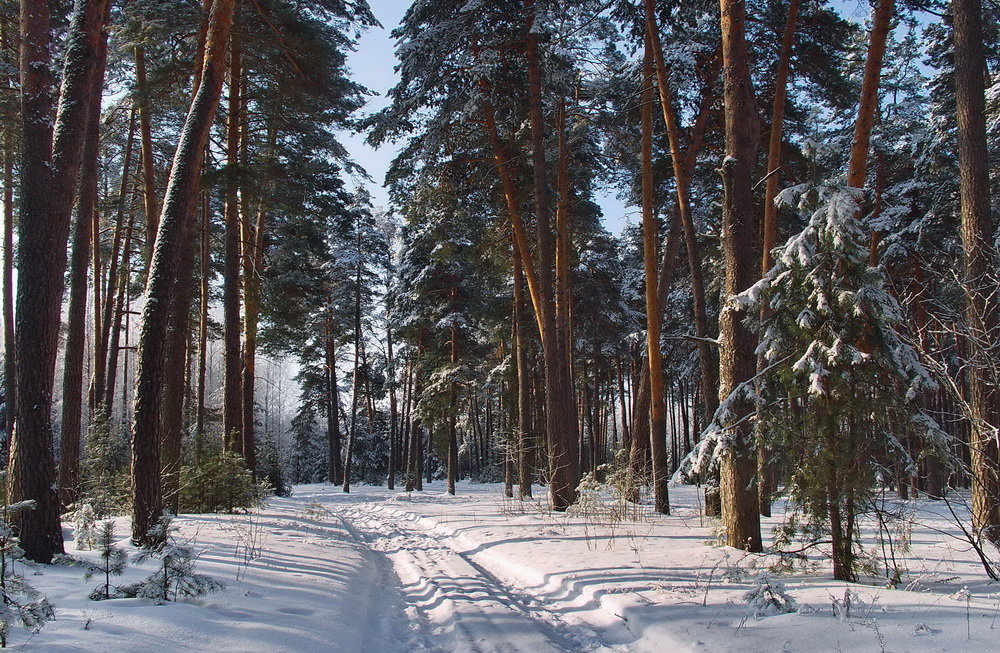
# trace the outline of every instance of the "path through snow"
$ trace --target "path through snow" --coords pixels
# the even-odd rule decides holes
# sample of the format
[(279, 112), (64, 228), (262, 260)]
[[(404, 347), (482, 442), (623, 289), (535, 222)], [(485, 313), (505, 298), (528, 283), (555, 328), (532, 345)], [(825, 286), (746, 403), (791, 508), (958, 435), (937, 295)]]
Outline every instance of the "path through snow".
[[(618, 653), (804, 651), (993, 651), (1000, 626), (1000, 586), (985, 579), (973, 552), (954, 536), (950, 515), (936, 502), (913, 500), (899, 504), (913, 515), (904, 591), (831, 581), (826, 563), (782, 576), (801, 611), (753, 620), (743, 599), (757, 571), (774, 561), (712, 545), (714, 525), (699, 516), (699, 503), (693, 488), (674, 488), (672, 517), (644, 515), (635, 522), (606, 523), (594, 516), (550, 513), (541, 503), (504, 500), (501, 486), (461, 483), (458, 497), (447, 496), (439, 486), (412, 495), (359, 485), (349, 496), (329, 484), (297, 486), (292, 498), (275, 498), (253, 515), (182, 515), (176, 519), (182, 538), (199, 553), (198, 571), (224, 581), (227, 589), (201, 599), (160, 605), (140, 598), (93, 602), (85, 598), (97, 581), (82, 581), (79, 568), (15, 566), (56, 605), (56, 619), (35, 636), (15, 628), (11, 634), (11, 648), (32, 651), (327, 653), (482, 653), (613, 652)], [(150, 574), (154, 563), (130, 568), (121, 582), (133, 582)], [(67, 525), (67, 553), (95, 559), (95, 552), (77, 552)], [(852, 615), (838, 614), (836, 605), (849, 595)], [(126, 543), (128, 519), (117, 519), (121, 545)], [(768, 521), (768, 533), (780, 517)]]
[(371, 497), (368, 501), (344, 503), (336, 496), (318, 492), (309, 498), (321, 503), (363, 542), (389, 559), (401, 584), (404, 598), (408, 605), (407, 614), (419, 624), (427, 648), (434, 651), (463, 651), (509, 653), (540, 653), (548, 651), (580, 651), (601, 648), (591, 638), (561, 622), (558, 617), (534, 604), (531, 598), (508, 586), (454, 545), (452, 539), (424, 526), (411, 515), (386, 506), (386, 497)]

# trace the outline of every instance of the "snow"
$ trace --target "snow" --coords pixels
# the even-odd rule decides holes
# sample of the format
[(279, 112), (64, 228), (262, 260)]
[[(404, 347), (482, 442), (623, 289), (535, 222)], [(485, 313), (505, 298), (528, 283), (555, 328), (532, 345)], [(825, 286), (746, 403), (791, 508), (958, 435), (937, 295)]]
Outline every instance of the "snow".
[[(158, 605), (144, 599), (86, 600), (94, 581), (83, 581), (79, 569), (55, 567), (27, 568), (28, 579), (56, 605), (56, 619), (35, 635), (12, 629), (10, 646), (28, 651), (513, 651), (882, 651), (967, 651), (992, 649), (1000, 600), (969, 546), (963, 543), (944, 503), (917, 499), (903, 503), (914, 519), (901, 589), (831, 581), (828, 563), (819, 558), (791, 573), (768, 569), (778, 557), (753, 555), (716, 545), (715, 524), (700, 515), (698, 493), (689, 485), (671, 489), (673, 516), (656, 516), (646, 507), (625, 515), (593, 509), (570, 515), (548, 512), (543, 501), (504, 499), (501, 486), (460, 483), (454, 498), (435, 482), (425, 492), (411, 494), (363, 485), (347, 495), (327, 484), (296, 486), (292, 499), (276, 498), (254, 515), (182, 515), (176, 519), (183, 540), (201, 554), (196, 569), (225, 583), (225, 589), (200, 599)], [(132, 567), (120, 582), (138, 581), (151, 571)], [(781, 518), (765, 519), (765, 538)], [(95, 552), (76, 552), (70, 541), (66, 552), (96, 558)], [(118, 533), (128, 533), (127, 521), (119, 518)]]

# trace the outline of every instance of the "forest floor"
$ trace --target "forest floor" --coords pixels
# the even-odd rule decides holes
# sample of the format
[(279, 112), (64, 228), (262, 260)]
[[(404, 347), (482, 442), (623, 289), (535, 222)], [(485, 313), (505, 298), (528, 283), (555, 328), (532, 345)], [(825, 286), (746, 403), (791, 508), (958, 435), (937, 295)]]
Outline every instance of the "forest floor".
[[(522, 652), (571, 651), (997, 651), (1000, 634), (1000, 585), (990, 582), (944, 503), (919, 500), (890, 503), (908, 518), (910, 549), (898, 559), (906, 570), (898, 589), (831, 581), (828, 564), (818, 557), (793, 571), (771, 573), (798, 605), (795, 613), (755, 616), (744, 595), (761, 585), (757, 574), (778, 562), (776, 556), (749, 555), (715, 544), (715, 525), (701, 516), (696, 489), (682, 486), (672, 490), (673, 516), (661, 517), (644, 510), (622, 515), (617, 504), (589, 502), (586, 510), (567, 515), (548, 512), (542, 502), (504, 499), (501, 486), (460, 483), (457, 497), (446, 496), (440, 482), (413, 494), (359, 485), (347, 496), (331, 485), (296, 486), (292, 498), (272, 498), (267, 507), (248, 515), (184, 515), (176, 520), (182, 536), (200, 555), (196, 570), (225, 582), (226, 589), (199, 599), (159, 605), (141, 598), (94, 602), (85, 598), (98, 579), (83, 582), (79, 569), (55, 567), (23, 568), (26, 577), (56, 605), (56, 619), (35, 636), (15, 627), (9, 644), (16, 649), (36, 651), (376, 651), (383, 653), (430, 651)], [(148, 562), (144, 568), (130, 567), (123, 581), (136, 581), (153, 571)], [(93, 552), (76, 552), (67, 526), (67, 553), (96, 558)], [(782, 518), (764, 520), (767, 535)], [(128, 520), (118, 519), (123, 543)]]

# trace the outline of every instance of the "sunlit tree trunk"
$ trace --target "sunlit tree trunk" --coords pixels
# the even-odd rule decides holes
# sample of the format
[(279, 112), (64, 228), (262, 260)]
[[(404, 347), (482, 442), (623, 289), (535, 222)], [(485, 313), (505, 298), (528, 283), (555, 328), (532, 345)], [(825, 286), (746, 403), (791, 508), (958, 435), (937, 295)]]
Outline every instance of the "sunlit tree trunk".
[(952, 7), (960, 181), (961, 233), (964, 256), (962, 271), (966, 300), (965, 313), (970, 340), (967, 365), (967, 387), (973, 422), (969, 443), (972, 460), (972, 515), (974, 528), (986, 538), (1000, 543), (1000, 454), (998, 450), (998, 434), (1000, 427), (1000, 391), (996, 374), (996, 361), (990, 349), (1000, 331), (1000, 288), (994, 244), (984, 95), (986, 68), (983, 46), (983, 14), (980, 0), (953, 0)]
[[(783, 128), (792, 50), (795, 37), (801, 0), (789, 0), (781, 47), (775, 77), (775, 88), (772, 107), (766, 174), (767, 178), (764, 202), (764, 212), (762, 234), (761, 276), (765, 275), (773, 265), (771, 251), (776, 247), (778, 209), (775, 203), (781, 179), (780, 170), (782, 163)], [(771, 497), (776, 488), (776, 477), (774, 467), (770, 462), (771, 453), (761, 445), (758, 449), (759, 510), (762, 516), (771, 516)], [(769, 316), (768, 306), (762, 306), (761, 311), (762, 322)], [(758, 367), (764, 362), (759, 358)]]
[(133, 485), (132, 540), (138, 544), (153, 544), (149, 531), (159, 518), (164, 505), (160, 477), (161, 410), (165, 385), (169, 382), (167, 356), (170, 351), (167, 341), (176, 283), (183, 276), (191, 277), (192, 269), (182, 267), (185, 250), (192, 250), (192, 224), (206, 144), (217, 107), (225, 74), (225, 56), (233, 18), (234, 0), (214, 0), (209, 14), (203, 65), (180, 136), (169, 178), (148, 277), (138, 348), (138, 363), (132, 435), (132, 481)]
[(668, 457), (666, 449), (666, 400), (663, 382), (662, 355), (660, 347), (661, 325), (661, 313), (658, 288), (658, 247), (659, 233), (655, 211), (655, 192), (652, 167), (652, 113), (653, 93), (652, 84), (653, 64), (649, 36), (647, 36), (642, 70), (641, 121), (641, 170), (643, 257), (644, 262), (647, 336), (647, 357), (649, 370), (650, 390), (649, 429), (654, 509), (661, 514), (670, 514)]
[(542, 74), (538, 35), (532, 28), (535, 18), (535, 0), (524, 0), (527, 11), (525, 46), (528, 88), (529, 118), (531, 129), (533, 187), (537, 227), (538, 255), (538, 295), (535, 307), (539, 317), (544, 364), (545, 384), (546, 428), (549, 447), (549, 495), (554, 510), (566, 510), (575, 500), (580, 473), (578, 455), (578, 426), (570, 372), (566, 365), (565, 347), (556, 324), (554, 267), (555, 245), (551, 221), (551, 199), (545, 153), (546, 149), (545, 128), (542, 101)]
[(155, 171), (152, 144), (151, 120), (144, 48), (140, 44), (134, 47), (134, 53), (136, 76), (136, 101), (139, 112), (141, 158), (142, 168), (143, 197), (146, 220), (146, 253), (147, 263), (152, 254), (157, 232), (159, 214), (158, 213), (155, 183)]
[[(90, 392), (90, 401), (91, 413), (106, 418), (110, 417), (107, 406), (104, 402), (108, 373), (107, 367), (110, 336), (119, 279), (119, 261), (125, 236), (125, 213), (128, 207), (128, 202), (136, 120), (136, 111), (134, 107), (130, 113), (128, 133), (122, 164), (122, 168), (111, 249), (107, 264), (107, 273), (103, 293), (100, 292), (100, 284), (95, 284), (95, 306), (100, 306), (100, 310), (95, 310), (95, 326), (94, 369)], [(100, 257), (97, 253), (99, 242), (95, 240), (95, 261)]]
[(731, 416), (727, 421), (729, 446), (720, 459), (720, 492), (722, 520), (728, 545), (750, 551), (762, 551), (756, 475), (756, 451), (752, 426), (747, 418), (756, 409), (749, 392), (731, 398), (736, 389), (754, 376), (756, 367), (756, 337), (743, 322), (743, 316), (729, 301), (755, 282), (759, 268), (756, 245), (759, 240), (753, 197), (751, 174), (755, 162), (759, 128), (750, 74), (745, 34), (745, 9), (743, 0), (720, 0), (723, 53), (723, 89), (725, 120), (725, 157), (721, 169), (724, 190), (722, 244), (726, 271), (720, 319), (720, 401), (729, 398)]

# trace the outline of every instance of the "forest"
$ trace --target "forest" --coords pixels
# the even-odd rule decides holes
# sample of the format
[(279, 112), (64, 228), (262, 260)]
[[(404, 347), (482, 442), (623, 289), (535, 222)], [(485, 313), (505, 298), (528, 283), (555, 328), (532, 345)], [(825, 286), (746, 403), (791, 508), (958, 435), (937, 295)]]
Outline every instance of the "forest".
[[(314, 492), (395, 498), (466, 496), (517, 513), (530, 504), (551, 517), (663, 523), (681, 514), (711, 527), (714, 548), (769, 559), (790, 573), (809, 560), (821, 575), (847, 584), (906, 586), (915, 510), (945, 515), (937, 527), (969, 555), (974, 583), (1000, 581), (1000, 239), (1000, 5), (990, 0), (388, 0), (3, 0), (0, 4), (0, 185), (3, 189), (2, 368), (0, 587), (8, 559), (58, 566), (80, 547), (65, 525), (120, 519), (141, 562), (162, 558), (166, 600), (169, 560), (193, 555), (175, 542), (170, 515), (240, 514)], [(40, 603), (20, 604), (3, 588), (2, 644), (9, 619), (36, 628), (51, 617)], [(374, 177), (357, 159), (358, 146), (392, 154), (385, 179)], [(359, 51), (383, 69), (379, 87), (367, 88), (353, 72)], [(784, 589), (757, 578), (767, 606), (783, 607)], [(387, 32), (393, 52), (364, 50), (368, 34)], [(582, 642), (542, 630), (553, 650), (573, 650)], [(312, 500), (305, 512), (320, 523), (330, 509)], [(377, 10), (391, 5), (401, 20), (389, 24)], [(110, 530), (101, 559), (113, 557)]]

